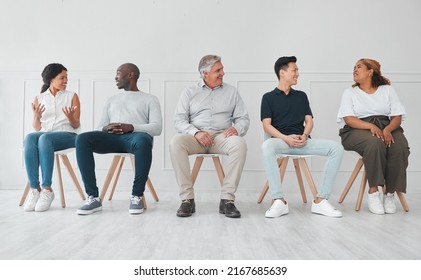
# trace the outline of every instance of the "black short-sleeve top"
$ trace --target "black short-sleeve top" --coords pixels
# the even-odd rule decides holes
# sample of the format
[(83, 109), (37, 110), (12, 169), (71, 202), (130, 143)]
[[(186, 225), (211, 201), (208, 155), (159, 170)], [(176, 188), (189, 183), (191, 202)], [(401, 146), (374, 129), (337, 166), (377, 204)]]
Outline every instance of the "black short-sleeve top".
[(296, 134), (301, 135), (304, 131), (304, 124), (305, 116), (308, 115), (313, 116), (307, 96), (303, 91), (295, 90), (291, 88), (288, 95), (276, 87), (274, 90), (263, 95), (261, 105), (261, 120), (267, 118), (271, 118), (271, 123), (277, 130), (286, 135)]

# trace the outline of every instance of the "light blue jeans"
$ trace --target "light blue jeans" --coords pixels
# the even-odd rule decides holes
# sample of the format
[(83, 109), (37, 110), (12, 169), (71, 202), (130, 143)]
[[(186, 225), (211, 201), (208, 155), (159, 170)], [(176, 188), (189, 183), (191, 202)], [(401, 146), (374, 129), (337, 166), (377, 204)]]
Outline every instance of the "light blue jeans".
[(334, 141), (321, 139), (308, 139), (304, 147), (296, 148), (288, 146), (288, 144), (282, 140), (277, 138), (269, 138), (262, 145), (264, 167), (269, 184), (269, 188), (273, 199), (284, 198), (279, 169), (277, 162), (277, 154), (306, 155), (310, 155), (327, 156), (328, 158), (324, 168), (322, 181), (318, 188), (318, 192), (317, 197), (328, 199), (330, 195), (337, 172), (340, 166), (344, 150), (341, 144)]
[(75, 143), (76, 133), (66, 132), (34, 132), (26, 135), (24, 142), (24, 152), (25, 164), (29, 183), (31, 188), (40, 188), (39, 175), (39, 167), (41, 167), (42, 183), (42, 187), (51, 187), (52, 183), (52, 177), (54, 162), (54, 152), (75, 147)]

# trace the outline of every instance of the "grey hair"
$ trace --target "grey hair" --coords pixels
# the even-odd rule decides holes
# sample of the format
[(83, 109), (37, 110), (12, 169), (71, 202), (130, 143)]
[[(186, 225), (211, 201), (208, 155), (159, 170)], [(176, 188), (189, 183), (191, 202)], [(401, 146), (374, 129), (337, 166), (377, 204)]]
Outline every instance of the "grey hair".
[(221, 62), (221, 57), (216, 55), (207, 55), (203, 57), (202, 58), (199, 63), (198, 69), (202, 78), (204, 78), (203, 73), (203, 71), (210, 71), (214, 64), (218, 62)]

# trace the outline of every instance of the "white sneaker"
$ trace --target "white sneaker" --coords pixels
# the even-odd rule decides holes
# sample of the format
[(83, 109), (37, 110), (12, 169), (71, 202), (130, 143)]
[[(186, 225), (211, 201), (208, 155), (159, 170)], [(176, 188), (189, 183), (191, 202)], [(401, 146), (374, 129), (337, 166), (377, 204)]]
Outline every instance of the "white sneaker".
[(289, 213), (289, 209), (288, 204), (279, 199), (276, 199), (268, 210), (266, 211), (265, 216), (267, 218), (274, 218), (279, 217), (283, 215), (285, 215)]
[(36, 204), (40, 197), (40, 193), (38, 189), (34, 188), (31, 188), (30, 192), (29, 190), (29, 195), (25, 202), (24, 207), (24, 211), (34, 211), (35, 209)]
[(385, 210), (382, 202), (380, 198), (380, 194), (377, 190), (376, 192), (369, 194), (368, 195), (368, 207), (370, 211), (372, 213), (380, 215), (385, 214)]
[(342, 217), (342, 212), (336, 209), (329, 203), (327, 199), (323, 199), (322, 201), (318, 203), (312, 202), (311, 211), (313, 213), (322, 215), (330, 217), (335, 217), (337, 218)]
[(397, 211), (394, 199), (394, 194), (392, 193), (387, 193), (384, 197), (384, 207), (385, 213), (389, 214), (393, 214)]
[(41, 212), (46, 211), (50, 208), (51, 204), (54, 199), (54, 193), (55, 192), (44, 189), (43, 188), (40, 194), (40, 197), (38, 201), (35, 206), (35, 211), (37, 212)]

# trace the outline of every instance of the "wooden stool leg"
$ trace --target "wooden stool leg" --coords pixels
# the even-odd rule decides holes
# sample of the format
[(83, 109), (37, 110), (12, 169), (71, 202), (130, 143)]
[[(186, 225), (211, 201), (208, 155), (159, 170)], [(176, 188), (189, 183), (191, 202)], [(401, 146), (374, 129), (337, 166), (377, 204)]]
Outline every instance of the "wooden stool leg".
[(363, 198), (367, 181), (366, 171), (364, 171), (362, 175), (362, 178), (360, 188), (358, 195), (356, 204), (355, 211), (359, 211), (360, 210)]
[(225, 176), (219, 157), (212, 157), (214, 164), (220, 182), (221, 188), (223, 185), (223, 183)]
[(264, 198), (267, 193), (269, 188), (269, 184), (267, 180), (266, 182), (258, 199), (257, 203), (260, 204)]
[(363, 165), (363, 163), (362, 159), (359, 159), (357, 162), (347, 183), (344, 190), (341, 195), (339, 199), (339, 203), (342, 203), (344, 200), (350, 189), (351, 188)]
[(62, 177), (60, 163), (60, 159), (58, 154), (55, 155), (56, 166), (59, 182), (59, 187), (60, 197), (62, 208), (65, 208), (66, 204), (65, 203), (64, 193)]
[(405, 212), (408, 212), (409, 210), (409, 208), (404, 195), (402, 192), (396, 192), (398, 197)]
[(112, 162), (106, 177), (102, 190), (100, 196), (102, 202), (108, 189), (109, 185), (111, 181), (118, 163), (121, 157), (122, 156), (116, 155), (115, 155)]
[(67, 156), (68, 155), (62, 154), (61, 157), (63, 163), (66, 167), (73, 182), (82, 200), (85, 200), (85, 196), (79, 183), (79, 181), (78, 181), (72, 166)]
[(313, 195), (313, 199), (317, 197), (317, 189), (313, 179), (306, 161), (304, 158), (299, 158), (298, 160), (303, 170), (310, 188)]
[(204, 159), (204, 157), (202, 156), (197, 156), (193, 167), (191, 175), (192, 181), (192, 186), (194, 186), (194, 184), (198, 175), (200, 168)]
[(122, 167), (124, 163), (125, 159), (125, 157), (121, 156), (120, 159), (120, 161), (117, 167), (116, 175), (115, 176), (108, 200), (112, 200), (114, 192), (115, 192), (116, 187), (119, 177), (121, 173)]
[(148, 185), (149, 191), (150, 191), (152, 196), (157, 203), (159, 201), (159, 199), (152, 183), (148, 175), (147, 183), (147, 187)]
[(142, 197), (142, 204), (144, 209), (146, 210), (147, 208), (146, 200), (144, 194)]
[(297, 180), (299, 184), (301, 194), (303, 202), (306, 203), (307, 203), (306, 193), (305, 192), (304, 186), (300, 169), (300, 165), (299, 164), (298, 159), (293, 159), (294, 166), (297, 178)]
[(25, 188), (20, 200), (19, 205), (20, 206), (22, 206), (24, 203), (30, 189), (30, 186), (29, 181), (28, 181)]

